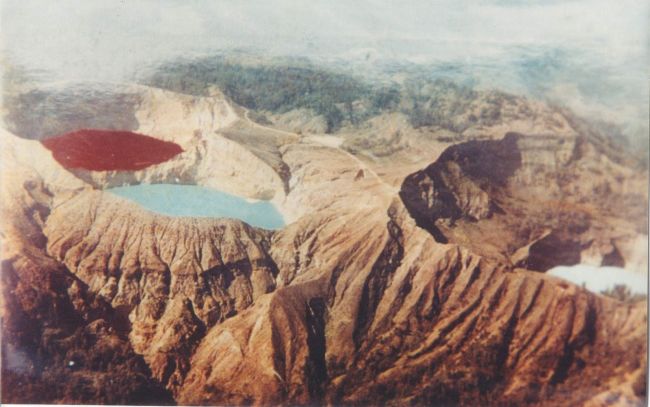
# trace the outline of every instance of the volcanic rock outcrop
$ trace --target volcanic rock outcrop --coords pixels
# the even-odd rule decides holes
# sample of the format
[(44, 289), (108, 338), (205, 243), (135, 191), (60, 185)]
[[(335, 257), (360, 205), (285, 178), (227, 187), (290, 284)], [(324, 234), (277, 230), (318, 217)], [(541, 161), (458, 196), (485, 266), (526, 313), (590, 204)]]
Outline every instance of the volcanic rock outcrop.
[[(47, 252), (55, 259), (66, 265), (92, 292), (96, 293), (131, 322), (130, 340), (137, 352), (145, 356), (155, 378), (172, 388), (189, 367), (188, 359), (197, 340), (205, 330), (248, 307), (259, 297), (275, 288), (276, 267), (267, 252), (269, 245), (268, 233), (256, 230), (240, 221), (224, 220), (170, 218), (151, 213), (124, 199), (100, 192), (86, 192), (56, 206), (49, 216), (44, 231), (48, 241)], [(67, 222), (75, 217), (77, 222)]]
[[(544, 272), (557, 265), (571, 265), (581, 263), (626, 267), (626, 261), (620, 253), (630, 251), (647, 223), (647, 184), (633, 170), (615, 162), (584, 137), (549, 135), (524, 135), (510, 132), (501, 140), (470, 141), (450, 147), (430, 166), (407, 177), (402, 184), (400, 194), (411, 214), (420, 226), (428, 230), (441, 242), (456, 242), (472, 247), (473, 251), (500, 261)], [(631, 260), (629, 266), (636, 267), (637, 263)]]
[[(640, 403), (645, 399), (647, 301), (626, 303), (594, 293), (538, 271), (563, 261), (549, 254), (556, 238), (566, 247), (567, 236), (577, 241), (581, 263), (588, 254), (602, 263), (618, 262), (628, 266), (643, 237), (634, 219), (644, 177), (622, 163), (615, 163), (588, 138), (509, 134), (502, 139), (470, 142), (454, 146), (425, 162), (397, 188), (364, 160), (334, 146), (251, 123), (243, 111), (218, 94), (200, 99), (139, 87), (138, 133), (177, 143), (184, 151), (168, 161), (133, 172), (65, 170), (39, 142), (20, 139), (3, 130), (2, 184), (3, 252), (3, 401), (34, 402), (33, 393), (49, 402), (227, 404), (261, 404), (574, 405), (612, 401)], [(272, 197), (291, 222), (278, 232), (253, 228), (238, 220), (174, 218), (154, 214), (101, 189), (139, 182), (185, 182), (216, 187), (248, 197)], [(624, 215), (605, 184), (633, 209)], [(263, 141), (255, 151), (244, 140), (248, 131)], [(58, 388), (54, 378), (70, 383)]]
[(154, 401), (160, 404), (173, 404), (174, 400), (166, 389), (151, 376), (151, 370), (142, 357), (134, 351), (128, 339), (129, 322), (64, 266), (46, 253), (47, 239), (43, 233), (44, 220), (49, 216), (53, 196), (66, 191), (81, 191), (84, 185), (57, 164), (39, 142), (23, 141), (3, 132), (2, 187), (2, 393), (2, 402), (67, 403), (139, 404)]

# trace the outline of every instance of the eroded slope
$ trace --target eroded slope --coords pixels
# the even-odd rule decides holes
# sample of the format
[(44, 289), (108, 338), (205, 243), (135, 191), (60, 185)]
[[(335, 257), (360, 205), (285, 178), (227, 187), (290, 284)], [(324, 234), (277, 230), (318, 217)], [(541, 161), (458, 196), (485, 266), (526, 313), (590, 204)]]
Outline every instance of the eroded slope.
[[(167, 163), (131, 173), (66, 171), (39, 144), (2, 133), (9, 147), (3, 151), (3, 225), (3, 320), (12, 327), (3, 346), (3, 355), (17, 347), (35, 361), (43, 354), (58, 375), (65, 360), (83, 360), (83, 379), (99, 378), (97, 382), (87, 381), (88, 395), (43, 395), (45, 401), (137, 402), (144, 393), (150, 396), (145, 402), (164, 403), (171, 394), (179, 404), (477, 404), (577, 404), (615, 397), (634, 404), (645, 398), (646, 302), (627, 304), (598, 295), (544, 274), (513, 267), (510, 246), (517, 250), (522, 230), (509, 228), (527, 220), (534, 226), (540, 221), (538, 207), (516, 193), (521, 187), (532, 196), (568, 197), (573, 206), (586, 199), (598, 211), (579, 239), (599, 230), (609, 240), (620, 230), (632, 237), (639, 236), (597, 185), (612, 183), (620, 173), (633, 183), (619, 193), (634, 196), (634, 171), (610, 164), (570, 137), (510, 136), (491, 145), (463, 145), (447, 150), (432, 166), (406, 179), (401, 191), (357, 157), (335, 147), (318, 144), (314, 138), (284, 137), (256, 126), (257, 137), (269, 136), (264, 150), (284, 165), (270, 164), (232, 135), (221, 137), (221, 131), (253, 127), (237, 122), (237, 109), (216, 96), (195, 98), (144, 88), (138, 130), (178, 144), (186, 151)], [(273, 234), (235, 221), (163, 217), (95, 189), (125, 183), (173, 181), (179, 179), (205, 185), (224, 185), (247, 196), (260, 196), (268, 188), (292, 222)], [(123, 370), (131, 386), (107, 396), (99, 388), (114, 370)], [(113, 338), (110, 353), (125, 356), (110, 366), (89, 361), (102, 351), (99, 338)], [(518, 219), (497, 230), (503, 245), (482, 229), (482, 223), (507, 217)], [(23, 374), (40, 389), (52, 389), (51, 376), (30, 370)], [(50, 348), (48, 329), (62, 324), (69, 320), (60, 337), (65, 348)], [(60, 285), (48, 285), (41, 276), (53, 268), (66, 277)], [(64, 305), (35, 307), (33, 298), (60, 298)], [(609, 165), (598, 178), (590, 167), (598, 161)], [(221, 111), (233, 121), (223, 125), (210, 113)], [(577, 179), (565, 184), (558, 174), (574, 175)], [(539, 177), (558, 179), (549, 189)], [(431, 223), (448, 242), (431, 233)], [(552, 205), (551, 218), (563, 213)]]
[(647, 178), (634, 170), (614, 162), (587, 138), (556, 135), (524, 135), (510, 132), (501, 140), (470, 141), (449, 148), (430, 166), (407, 177), (402, 184), (400, 194), (412, 216), (440, 242), (452, 241), (471, 247), (477, 253), (519, 266), (544, 271), (556, 266), (583, 263), (634, 268), (645, 267), (636, 260), (637, 241), (644, 238), (642, 234), (647, 223)]

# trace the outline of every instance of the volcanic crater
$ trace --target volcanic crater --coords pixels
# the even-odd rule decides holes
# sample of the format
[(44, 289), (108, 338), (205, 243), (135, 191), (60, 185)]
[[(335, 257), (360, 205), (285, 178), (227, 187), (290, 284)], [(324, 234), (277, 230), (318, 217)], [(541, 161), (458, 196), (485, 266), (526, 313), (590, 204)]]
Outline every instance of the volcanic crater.
[[(605, 266), (616, 253), (628, 269), (647, 257), (642, 244), (648, 237), (637, 229), (640, 208), (647, 207), (647, 178), (637, 170), (614, 159), (615, 151), (570, 126), (541, 132), (522, 131), (513, 117), (492, 129), (486, 142), (457, 139), (453, 146), (410, 129), (404, 133), (410, 147), (373, 160), (312, 138), (253, 123), (242, 109), (219, 97), (196, 97), (142, 88), (138, 131), (174, 140), (179, 145), (124, 131), (80, 130), (38, 143), (0, 131), (5, 146), (3, 160), (15, 171), (2, 173), (3, 267), (2, 277), (3, 363), (10, 353), (26, 355), (20, 371), (2, 363), (3, 401), (129, 404), (262, 405), (583, 405), (615, 397), (630, 404), (645, 402), (647, 301), (625, 302), (592, 292), (531, 267), (541, 255), (551, 265), (567, 265), (554, 248), (575, 241), (580, 260)], [(250, 198), (276, 201), (291, 215), (287, 227), (265, 231), (236, 219), (163, 217), (104, 191), (114, 186), (187, 182)], [(539, 119), (550, 124), (555, 113), (548, 110)], [(524, 99), (514, 99), (530, 112), (533, 106)]]

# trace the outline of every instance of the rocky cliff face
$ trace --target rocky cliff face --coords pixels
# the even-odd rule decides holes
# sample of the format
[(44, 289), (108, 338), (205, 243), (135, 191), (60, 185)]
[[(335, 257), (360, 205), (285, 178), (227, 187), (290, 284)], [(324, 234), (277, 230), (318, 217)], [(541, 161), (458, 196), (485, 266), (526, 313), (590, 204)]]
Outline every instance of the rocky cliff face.
[[(100, 296), (93, 292), (72, 272), (46, 253), (47, 238), (43, 233), (44, 222), (52, 209), (52, 197), (64, 191), (78, 191), (83, 189), (81, 183), (55, 165), (51, 157), (45, 155), (39, 156), (39, 143), (16, 140), (4, 133), (3, 140), (2, 197), (2, 398), (2, 402), (139, 404), (144, 403), (174, 404), (174, 400), (166, 389), (152, 377), (150, 368), (128, 340), (129, 322)], [(15, 160), (21, 151), (30, 153), (31, 160)], [(31, 148), (23, 149), (26, 142)]]
[[(470, 244), (476, 252), (514, 265), (545, 271), (557, 265), (569, 265), (581, 263), (637, 267), (632, 254), (627, 261), (620, 253), (629, 252), (647, 223), (647, 184), (634, 171), (610, 160), (607, 154), (597, 150), (589, 140), (579, 137), (550, 135), (530, 136), (510, 132), (501, 140), (471, 141), (450, 147), (430, 166), (407, 177), (402, 184), (400, 194), (411, 214), (420, 226), (430, 231), (439, 242), (455, 241)], [(494, 237), (488, 245), (484, 245), (487, 236)]]
[[(399, 189), (373, 165), (341, 149), (250, 123), (242, 111), (221, 97), (192, 98), (155, 90), (140, 90), (141, 105), (138, 132), (177, 142), (186, 151), (170, 161), (131, 173), (65, 171), (40, 144), (3, 133), (2, 209), (3, 223), (3, 400), (29, 402), (233, 404), (410, 404), (427, 405), (576, 404), (612, 401), (639, 403), (645, 399), (646, 302), (622, 303), (538, 272), (577, 255), (570, 249), (560, 258), (555, 249), (575, 240), (579, 258), (633, 264), (641, 235), (634, 220), (635, 202), (648, 198), (638, 189), (645, 179), (633, 170), (613, 162), (590, 141), (569, 134), (542, 136), (515, 134), (457, 145), (419, 164), (421, 169), (404, 178)], [(254, 198), (269, 189), (291, 223), (276, 233), (253, 228), (237, 220), (174, 218), (154, 214), (101, 189), (123, 183), (180, 181), (215, 187)], [(253, 147), (242, 140), (252, 133), (262, 142)], [(219, 121), (208, 112), (228, 111)], [(70, 385), (56, 386), (60, 377)]]
[(189, 367), (188, 360), (198, 339), (206, 330), (248, 307), (261, 296), (275, 288), (276, 266), (268, 254), (269, 244), (268, 233), (254, 229), (239, 221), (226, 220), (169, 218), (148, 212), (135, 204), (103, 192), (87, 192), (60, 204), (50, 213), (43, 231), (47, 239), (47, 253), (68, 268), (93, 292), (101, 297), (130, 322), (130, 339), (136, 351), (144, 356), (152, 370), (153, 376), (172, 389)]

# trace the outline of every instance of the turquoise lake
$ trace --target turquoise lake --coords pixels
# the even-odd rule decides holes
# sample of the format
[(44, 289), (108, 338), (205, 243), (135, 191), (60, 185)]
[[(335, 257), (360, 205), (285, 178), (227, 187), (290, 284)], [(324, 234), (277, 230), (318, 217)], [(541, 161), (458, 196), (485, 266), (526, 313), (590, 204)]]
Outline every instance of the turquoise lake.
[(260, 201), (250, 202), (241, 197), (216, 190), (194, 185), (156, 184), (141, 184), (139, 185), (119, 187), (108, 189), (107, 192), (129, 199), (154, 212), (170, 216), (187, 217), (203, 217), (239, 219), (253, 226), (268, 229), (279, 229), (285, 225), (284, 219), (274, 205), (268, 201)]

